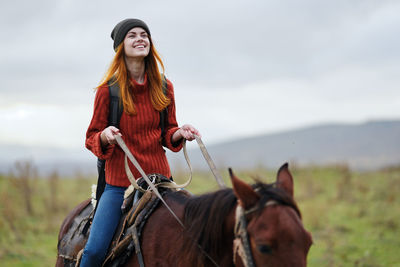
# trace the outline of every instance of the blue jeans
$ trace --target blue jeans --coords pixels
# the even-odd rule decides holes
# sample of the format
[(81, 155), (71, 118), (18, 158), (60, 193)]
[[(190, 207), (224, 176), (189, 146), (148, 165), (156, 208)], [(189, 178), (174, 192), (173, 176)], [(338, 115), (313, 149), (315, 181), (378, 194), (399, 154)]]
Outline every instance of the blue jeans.
[(93, 267), (102, 265), (116, 229), (118, 225), (121, 215), (121, 206), (123, 202), (125, 187), (118, 187), (107, 184), (98, 204), (98, 205), (92, 224), (88, 240), (83, 253), (80, 265), (82, 267), (86, 266)]

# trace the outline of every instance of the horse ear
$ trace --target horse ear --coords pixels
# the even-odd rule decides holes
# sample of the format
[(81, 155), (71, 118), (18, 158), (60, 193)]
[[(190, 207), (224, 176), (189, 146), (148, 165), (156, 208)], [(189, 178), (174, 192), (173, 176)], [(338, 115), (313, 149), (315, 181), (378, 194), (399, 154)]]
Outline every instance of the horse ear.
[(252, 207), (257, 203), (260, 198), (259, 194), (254, 191), (253, 188), (235, 176), (231, 168), (229, 168), (229, 172), (233, 187), (234, 194), (235, 194), (238, 199), (239, 205), (241, 205), (244, 209), (248, 209)]
[(291, 174), (288, 168), (288, 163), (285, 163), (285, 164), (281, 166), (278, 172), (277, 177), (277, 187), (282, 189), (288, 193), (289, 195), (293, 197), (294, 193), (293, 184), (293, 179)]

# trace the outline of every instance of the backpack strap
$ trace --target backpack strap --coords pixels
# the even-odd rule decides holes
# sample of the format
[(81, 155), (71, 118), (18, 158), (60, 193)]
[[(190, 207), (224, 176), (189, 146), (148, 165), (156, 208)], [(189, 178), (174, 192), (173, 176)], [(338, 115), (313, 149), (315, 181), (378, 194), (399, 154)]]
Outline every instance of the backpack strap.
[[(166, 132), (165, 131), (165, 125), (169, 124), (168, 123), (168, 107), (167, 107), (161, 111), (160, 114), (160, 120), (161, 138), (161, 142), (163, 146), (166, 146), (165, 137)], [(168, 88), (167, 80), (165, 75), (163, 73), (162, 75), (162, 89), (165, 96), (167, 96)]]
[[(109, 105), (109, 109), (108, 126), (113, 126), (118, 128), (121, 116), (123, 111), (123, 107), (120, 102), (120, 90), (118, 84), (113, 77), (108, 83), (109, 91), (109, 99), (110, 97)], [(97, 163), (98, 173), (98, 178), (96, 192), (96, 200), (98, 201), (104, 191), (106, 183), (105, 178), (105, 160), (98, 159)]]
[(110, 102), (109, 107), (109, 111), (108, 126), (113, 126), (119, 128), (119, 124), (121, 116), (123, 111), (123, 107), (120, 100), (120, 89), (118, 84), (113, 77), (108, 83), (109, 89)]

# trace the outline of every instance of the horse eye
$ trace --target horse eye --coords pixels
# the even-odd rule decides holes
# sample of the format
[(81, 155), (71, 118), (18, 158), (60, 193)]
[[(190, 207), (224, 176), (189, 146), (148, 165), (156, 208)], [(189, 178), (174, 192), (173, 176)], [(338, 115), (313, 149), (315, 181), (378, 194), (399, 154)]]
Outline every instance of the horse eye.
[(271, 254), (272, 252), (272, 248), (268, 245), (257, 245), (257, 247), (258, 251), (264, 254)]

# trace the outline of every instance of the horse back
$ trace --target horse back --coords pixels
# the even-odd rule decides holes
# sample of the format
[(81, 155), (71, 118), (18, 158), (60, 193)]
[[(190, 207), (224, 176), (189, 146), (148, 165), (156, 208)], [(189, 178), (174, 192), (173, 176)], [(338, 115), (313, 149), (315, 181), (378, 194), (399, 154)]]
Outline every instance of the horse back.
[[(146, 267), (151, 267), (156, 266), (160, 267), (177, 266), (190, 266), (190, 264), (185, 264), (181, 261), (181, 257), (175, 249), (182, 240), (184, 229), (179, 223), (171, 214), (169, 210), (163, 204), (158, 206), (147, 220), (141, 234), (141, 248), (143, 255), (144, 262)], [(184, 203), (191, 195), (184, 190), (167, 194), (163, 197), (167, 203), (180, 220), (183, 220)], [(126, 266), (139, 266), (135, 253), (127, 261)]]

